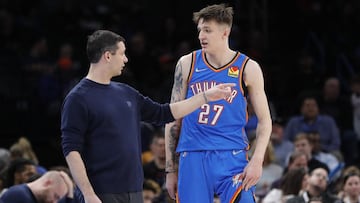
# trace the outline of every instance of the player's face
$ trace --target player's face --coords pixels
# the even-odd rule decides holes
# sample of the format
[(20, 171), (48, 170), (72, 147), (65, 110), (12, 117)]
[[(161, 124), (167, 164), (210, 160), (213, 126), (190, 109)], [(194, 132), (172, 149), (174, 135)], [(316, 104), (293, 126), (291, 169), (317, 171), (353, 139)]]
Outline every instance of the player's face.
[(111, 67), (114, 73), (113, 76), (121, 75), (122, 72), (125, 66), (125, 65), (128, 61), (128, 59), (125, 54), (125, 50), (126, 50), (124, 42), (120, 42), (117, 44), (118, 48), (115, 53), (111, 55), (111, 59), (110, 61)]
[(227, 38), (227, 35), (225, 34), (226, 30), (226, 26), (220, 24), (213, 20), (205, 21), (201, 18), (198, 23), (197, 30), (198, 28), (198, 38), (203, 51), (210, 53), (216, 51), (220, 47), (221, 47), (222, 43), (226, 42), (225, 38)]

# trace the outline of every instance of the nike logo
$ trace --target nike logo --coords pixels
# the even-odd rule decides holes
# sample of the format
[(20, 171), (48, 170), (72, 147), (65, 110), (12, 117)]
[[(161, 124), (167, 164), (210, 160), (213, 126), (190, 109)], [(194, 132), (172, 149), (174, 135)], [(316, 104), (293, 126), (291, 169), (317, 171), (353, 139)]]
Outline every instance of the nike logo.
[(232, 153), (234, 155), (236, 155), (242, 152), (244, 150), (233, 150)]
[(200, 69), (196, 68), (195, 71), (196, 72), (201, 72), (207, 70), (206, 68)]

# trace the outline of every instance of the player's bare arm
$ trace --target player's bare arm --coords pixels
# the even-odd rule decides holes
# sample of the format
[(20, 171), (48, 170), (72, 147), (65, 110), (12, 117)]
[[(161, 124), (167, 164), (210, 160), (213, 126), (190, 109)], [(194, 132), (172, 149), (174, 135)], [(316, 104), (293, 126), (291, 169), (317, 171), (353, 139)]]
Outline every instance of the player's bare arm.
[[(175, 199), (175, 194), (177, 183), (177, 164), (176, 147), (180, 130), (180, 125), (181, 121), (180, 119), (166, 125), (165, 128), (165, 141), (166, 161), (166, 165), (165, 170), (167, 173), (166, 183), (166, 187), (171, 198)], [(186, 95), (187, 81), (187, 77), (189, 73), (191, 64), (191, 53), (179, 59), (176, 66), (174, 76), (174, 81), (171, 98), (171, 103), (173, 103), (184, 100)]]
[[(189, 74), (190, 70), (192, 55), (188, 54), (180, 58), (176, 66), (174, 76), (174, 82), (172, 90), (171, 99), (171, 103), (179, 102), (185, 99), (186, 94), (187, 82), (187, 78)], [(165, 128), (166, 155), (166, 170), (171, 171), (176, 170), (176, 155), (175, 150), (180, 128), (180, 124), (181, 120), (179, 119), (175, 121), (166, 125)]]
[(262, 71), (259, 65), (253, 60), (249, 60), (247, 65), (244, 71), (244, 80), (246, 85), (248, 89), (250, 101), (253, 106), (256, 115), (258, 119), (258, 123), (256, 131), (256, 139), (255, 150), (253, 155), (248, 165), (245, 169), (244, 174), (244, 179), (243, 183), (246, 190), (257, 183), (262, 173), (262, 166), (265, 152), (270, 138), (272, 125), (269, 107), (267, 99), (264, 88), (264, 80)]

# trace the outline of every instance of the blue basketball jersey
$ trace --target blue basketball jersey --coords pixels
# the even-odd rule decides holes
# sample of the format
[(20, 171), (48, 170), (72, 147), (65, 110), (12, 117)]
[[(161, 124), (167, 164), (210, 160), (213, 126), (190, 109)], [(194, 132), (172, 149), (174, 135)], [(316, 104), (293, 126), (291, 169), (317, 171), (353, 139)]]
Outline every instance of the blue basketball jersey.
[(193, 52), (192, 64), (188, 80), (186, 99), (194, 95), (202, 92), (218, 84), (225, 83), (235, 83), (236, 87), (232, 87), (232, 92), (230, 98), (204, 104), (192, 113), (182, 119), (180, 139), (177, 148), (177, 152), (188, 151), (211, 150), (221, 150), (244, 149), (248, 149), (248, 140), (244, 128), (248, 119), (247, 110), (247, 103), (242, 84), (243, 79), (242, 77), (244, 67), (248, 60), (247, 56), (238, 52), (231, 62), (217, 70), (207, 62), (204, 52), (198, 50)]

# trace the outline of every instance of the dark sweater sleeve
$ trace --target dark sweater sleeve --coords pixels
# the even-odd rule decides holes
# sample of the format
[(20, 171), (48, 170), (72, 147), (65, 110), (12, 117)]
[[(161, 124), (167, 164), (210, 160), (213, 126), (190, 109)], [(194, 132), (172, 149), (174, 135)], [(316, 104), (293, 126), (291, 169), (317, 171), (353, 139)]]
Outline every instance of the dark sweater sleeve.
[(67, 97), (64, 101), (61, 116), (61, 123), (62, 141), (62, 145), (63, 153), (65, 157), (72, 151), (76, 151), (81, 152), (83, 148), (84, 137), (87, 127), (88, 120), (86, 104), (80, 98), (73, 94)]
[(139, 99), (140, 97), (141, 113), (141, 117), (143, 121), (149, 122), (158, 125), (162, 125), (171, 122), (175, 120), (172, 114), (170, 107), (168, 103), (164, 104), (162, 104), (155, 102), (149, 98), (144, 96), (140, 94)]

